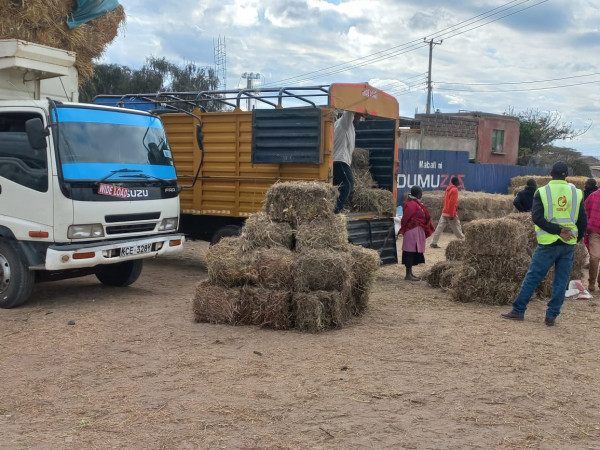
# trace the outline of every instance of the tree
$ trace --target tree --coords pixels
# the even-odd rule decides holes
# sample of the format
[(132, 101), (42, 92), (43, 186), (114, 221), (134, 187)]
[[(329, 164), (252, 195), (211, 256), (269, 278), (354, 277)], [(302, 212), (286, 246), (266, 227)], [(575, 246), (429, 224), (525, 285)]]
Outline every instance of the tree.
[(543, 166), (550, 166), (557, 161), (562, 161), (566, 163), (568, 167), (572, 168), (574, 176), (583, 176), (590, 177), (592, 176), (590, 166), (583, 160), (580, 152), (570, 148), (550, 146), (546, 146), (541, 150), (539, 152), (540, 159)]
[(562, 115), (555, 111), (547, 112), (543, 113), (536, 109), (530, 109), (516, 114), (514, 109), (510, 108), (506, 115), (518, 117), (520, 122), (519, 153), (518, 165), (526, 165), (530, 163), (531, 157), (537, 156), (545, 148), (557, 140), (570, 140), (582, 135), (589, 129), (589, 126), (581, 130), (577, 130), (573, 128), (571, 123), (566, 123), (562, 121)]
[[(151, 57), (146, 59), (146, 63), (140, 70), (133, 70), (127, 67), (113, 64), (106, 65), (102, 64), (96, 65), (94, 69), (94, 75), (81, 85), (78, 98), (83, 102), (92, 102), (94, 97), (99, 94), (116, 95), (168, 92), (193, 92), (212, 91), (218, 89), (219, 81), (213, 68), (202, 68), (191, 62), (185, 63), (182, 67), (168, 61), (164, 58), (157, 58)], [(202, 105), (205, 109), (212, 111), (222, 109), (220, 103), (213, 101), (205, 101)]]

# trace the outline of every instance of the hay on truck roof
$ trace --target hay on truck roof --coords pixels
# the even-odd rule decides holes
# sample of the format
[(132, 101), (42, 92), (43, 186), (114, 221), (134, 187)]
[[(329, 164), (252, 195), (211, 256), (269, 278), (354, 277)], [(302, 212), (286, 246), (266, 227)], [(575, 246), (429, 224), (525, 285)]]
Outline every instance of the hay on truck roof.
[(294, 245), (294, 233), (290, 224), (286, 222), (277, 222), (270, 219), (265, 212), (261, 211), (250, 215), (245, 222), (243, 226), (241, 235), (243, 239), (242, 243), (242, 250), (247, 251), (256, 248), (272, 248), (280, 246), (285, 248), (292, 249)]
[(253, 284), (257, 281), (258, 276), (255, 265), (253, 264), (248, 254), (242, 251), (241, 237), (224, 237), (216, 244), (209, 248), (206, 254), (206, 260), (209, 279), (212, 283), (230, 287), (243, 285), (248, 283)]
[(66, 23), (66, 17), (75, 10), (76, 2), (72, 0), (4, 0), (0, 14), (0, 39), (18, 39), (65, 50), (76, 52), (76, 59), (75, 66), (77, 70), (80, 84), (94, 74), (94, 60), (102, 56), (107, 45), (113, 41), (126, 18), (124, 8), (120, 5), (115, 9), (100, 17), (70, 30)]
[(346, 249), (348, 241), (347, 219), (345, 215), (332, 213), (310, 220), (303, 220), (298, 223), (295, 236), (295, 247), (296, 251), (302, 251), (310, 249), (331, 249), (342, 250)]
[(313, 332), (317, 332), (332, 328), (341, 328), (345, 320), (346, 302), (345, 297), (340, 291), (327, 291), (318, 290), (309, 292), (294, 292), (292, 295), (292, 302), (294, 322), (296, 328), (302, 331)]
[(292, 328), (291, 305), (291, 292), (287, 290), (268, 289), (263, 287), (246, 285), (241, 288), (240, 297), (244, 316), (240, 318), (239, 325), (254, 325), (264, 328), (269, 328), (277, 330), (286, 330)]
[(295, 182), (283, 182), (274, 184), (267, 190), (265, 204), (265, 211), (268, 217), (272, 220), (290, 223), (294, 229), (299, 221), (310, 220), (330, 213), (334, 211), (338, 193), (337, 188), (327, 183), (315, 181), (311, 182), (301, 181)]
[(351, 294), (348, 305), (350, 314), (357, 316), (363, 313), (368, 306), (369, 294), (376, 277), (376, 272), (380, 266), (381, 262), (379, 253), (375, 250), (366, 248), (358, 245), (347, 244), (347, 249), (351, 256), (351, 269), (352, 273)]
[(203, 322), (219, 324), (221, 323), (230, 324), (237, 324), (239, 320), (241, 311), (240, 292), (240, 288), (230, 288), (209, 282), (207, 279), (198, 283), (196, 286), (195, 296), (192, 304), (195, 322)]

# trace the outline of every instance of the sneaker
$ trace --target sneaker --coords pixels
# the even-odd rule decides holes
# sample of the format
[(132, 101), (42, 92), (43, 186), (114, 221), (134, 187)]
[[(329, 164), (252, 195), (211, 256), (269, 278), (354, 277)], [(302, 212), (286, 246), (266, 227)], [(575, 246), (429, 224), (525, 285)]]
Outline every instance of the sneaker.
[(432, 243), (431, 245), (430, 243), (430, 247), (433, 248), (437, 249), (442, 248), (437, 244)]

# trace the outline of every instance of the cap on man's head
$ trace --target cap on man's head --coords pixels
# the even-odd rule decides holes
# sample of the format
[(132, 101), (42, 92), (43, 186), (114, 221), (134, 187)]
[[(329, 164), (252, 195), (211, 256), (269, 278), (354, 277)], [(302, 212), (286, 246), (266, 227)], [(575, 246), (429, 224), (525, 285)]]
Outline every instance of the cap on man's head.
[(568, 173), (568, 167), (564, 162), (560, 161), (557, 162), (553, 164), (550, 174), (552, 175), (561, 176), (567, 177)]

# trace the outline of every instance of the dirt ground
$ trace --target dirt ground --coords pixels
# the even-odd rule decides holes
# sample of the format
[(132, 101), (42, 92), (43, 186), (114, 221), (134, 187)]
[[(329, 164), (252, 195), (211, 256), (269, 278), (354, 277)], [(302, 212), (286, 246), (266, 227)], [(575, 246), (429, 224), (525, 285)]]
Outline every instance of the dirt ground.
[[(127, 448), (154, 449), (238, 448), (277, 449), (342, 449), (387, 448), (438, 449), (493, 448), (596, 449), (600, 447), (599, 329), (597, 300), (567, 300), (554, 328), (543, 325), (545, 302), (532, 301), (524, 322), (504, 321), (498, 315), (509, 308), (453, 303), (448, 293), (419, 282), (403, 281), (403, 266), (388, 266), (380, 269), (368, 312), (343, 329), (316, 334), (194, 323), (191, 307), (195, 284), (207, 276), (204, 260), (207, 244), (189, 241), (182, 255), (148, 262), (140, 279), (130, 288), (108, 288), (90, 277), (37, 285), (30, 302), (19, 308), (0, 311), (0, 448), (87, 449)], [(444, 249), (427, 249), (425, 266), (416, 267), (417, 274), (444, 257)], [(445, 234), (440, 242), (443, 248), (453, 236)]]

